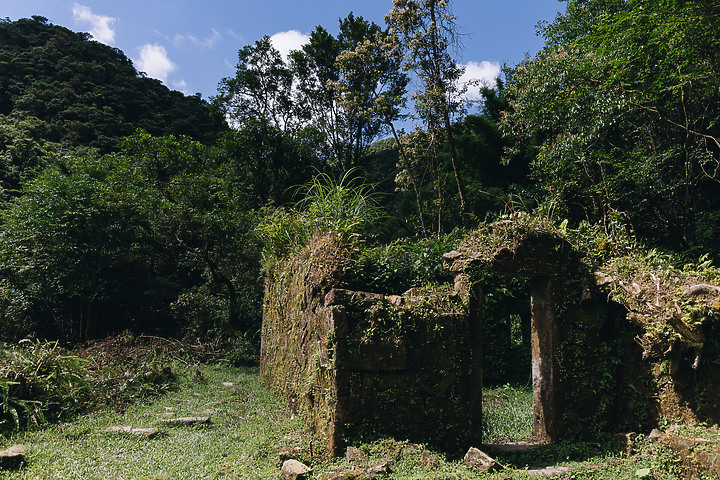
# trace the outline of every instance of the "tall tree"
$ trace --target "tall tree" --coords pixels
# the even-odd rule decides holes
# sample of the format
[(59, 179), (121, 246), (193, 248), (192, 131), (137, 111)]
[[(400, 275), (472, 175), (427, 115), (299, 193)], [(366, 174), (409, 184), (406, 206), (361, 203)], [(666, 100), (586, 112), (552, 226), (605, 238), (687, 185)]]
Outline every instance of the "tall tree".
[(421, 88), (414, 94), (415, 108), (419, 116), (424, 122), (433, 143), (443, 130), (448, 146), (453, 172), (456, 182), (464, 224), (470, 227), (471, 220), (464, 181), (461, 174), (453, 130), (453, 116), (461, 109), (460, 90), (458, 80), (464, 71), (451, 54), (452, 49), (458, 47), (458, 33), (456, 23), (448, 0), (393, 0), (393, 9), (386, 16), (386, 21), (392, 33), (404, 47), (405, 68), (414, 72), (422, 83)]
[(339, 34), (335, 37), (319, 25), (311, 35), (310, 41), (299, 51), (293, 53), (292, 58), (297, 80), (299, 100), (312, 114), (312, 123), (327, 139), (328, 151), (334, 158), (341, 173), (360, 164), (364, 149), (384, 132), (386, 124), (381, 118), (365, 114), (349, 106), (343, 99), (340, 82), (345, 86), (352, 81), (353, 99), (366, 108), (372, 102), (380, 77), (391, 75), (393, 66), (380, 57), (374, 56), (372, 65), (366, 65), (362, 72), (356, 71), (351, 80), (339, 61), (344, 52), (353, 51), (361, 45), (387, 34), (376, 24), (350, 14), (339, 21)]
[(294, 74), (286, 63), (277, 49), (272, 45), (270, 37), (266, 35), (252, 45), (248, 45), (239, 50), (235, 76), (221, 79), (216, 103), (233, 123), (242, 125), (253, 120), (268, 124), (288, 132), (293, 132), (302, 126), (303, 110), (297, 108), (293, 91)]
[(720, 1), (615, 0), (568, 1), (567, 12), (543, 28), (547, 47), (535, 58), (524, 62), (516, 68), (506, 94), (511, 104), (504, 122), (505, 130), (521, 145), (540, 137), (542, 144), (534, 165), (534, 174), (549, 192), (563, 200), (575, 217), (608, 222), (618, 210), (628, 215), (639, 233), (667, 245), (684, 248), (700, 244), (715, 249), (720, 211)]

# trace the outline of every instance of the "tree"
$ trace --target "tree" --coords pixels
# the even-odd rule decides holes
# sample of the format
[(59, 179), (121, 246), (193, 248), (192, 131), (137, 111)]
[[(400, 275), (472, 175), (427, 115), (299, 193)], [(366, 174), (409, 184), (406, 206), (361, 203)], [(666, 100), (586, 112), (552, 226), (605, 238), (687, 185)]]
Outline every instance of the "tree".
[(39, 123), (38, 127), (28, 131), (35, 135), (29, 139), (63, 154), (76, 154), (75, 148), (94, 148), (103, 153), (115, 151), (119, 140), (139, 127), (155, 135), (186, 135), (206, 143), (212, 142), (217, 134), (227, 128), (223, 118), (213, 112), (199, 95), (186, 96), (179, 92), (170, 90), (159, 81), (141, 75), (121, 51), (90, 39), (89, 34), (73, 32), (66, 28), (50, 24), (44, 17), (36, 17), (0, 23), (0, 113), (13, 121)]
[(216, 103), (227, 117), (236, 124), (243, 125), (251, 121), (261, 122), (291, 133), (297, 130), (302, 125), (303, 111), (297, 108), (293, 91), (294, 74), (270, 40), (267, 35), (252, 45), (248, 45), (239, 50), (235, 76), (221, 79)]
[[(123, 190), (109, 180), (114, 166), (113, 158), (68, 159), (45, 170), (25, 186), (24, 194), (6, 205), (2, 213), (2, 227), (0, 231), (0, 270), (7, 285), (3, 290), (3, 322), (20, 326), (21, 333), (60, 338), (68, 341), (79, 342), (125, 328), (137, 327), (136, 321), (149, 318), (148, 311), (157, 316), (155, 308), (162, 297), (152, 290), (153, 258), (147, 250), (147, 235), (142, 216), (133, 199), (134, 192)], [(155, 317), (154, 325), (161, 321)]]
[(464, 225), (469, 228), (470, 220), (466, 191), (460, 168), (455, 142), (452, 118), (461, 108), (460, 94), (458, 82), (463, 70), (451, 55), (450, 50), (457, 45), (457, 29), (448, 0), (393, 0), (393, 9), (385, 17), (391, 33), (397, 37), (399, 44), (404, 47), (405, 68), (414, 72), (422, 82), (422, 86), (413, 96), (417, 113), (424, 122), (432, 142), (437, 142), (437, 136), (444, 130), (457, 187)]
[(508, 87), (509, 110), (503, 124), (506, 132), (514, 137), (518, 146), (538, 137), (542, 143), (532, 170), (548, 192), (564, 201), (573, 217), (607, 222), (617, 212), (628, 214), (638, 232), (669, 246), (685, 248), (701, 244), (716, 250), (711, 239), (716, 238), (720, 191), (720, 85), (718, 48), (720, 44), (720, 2), (645, 0), (589, 0), (568, 2), (567, 12), (542, 30), (546, 38), (546, 47), (536, 58), (526, 60), (515, 69)]
[[(399, 67), (376, 54), (371, 59), (366, 58), (362, 68), (355, 68), (350, 76), (347, 63), (343, 56), (365, 45), (387, 37), (387, 33), (376, 24), (350, 14), (345, 18), (340, 20), (337, 38), (330, 34), (322, 27), (318, 26), (301, 50), (292, 54), (293, 65), (297, 73), (299, 101), (312, 111), (312, 125), (326, 136), (330, 154), (337, 162), (341, 173), (360, 165), (364, 149), (386, 131), (387, 124), (381, 116), (366, 114), (363, 109), (369, 108), (375, 100), (378, 88), (385, 84), (385, 79), (398, 74)], [(353, 104), (347, 102), (350, 90)]]
[(154, 137), (141, 133), (127, 139), (122, 146), (124, 155), (137, 173), (133, 186), (144, 190), (143, 210), (155, 240), (158, 251), (169, 258), (174, 268), (186, 274), (179, 279), (182, 294), (198, 292), (221, 299), (218, 303), (223, 311), (222, 323), (231, 329), (243, 333), (249, 332), (259, 326), (258, 300), (261, 290), (257, 275), (259, 267), (259, 249), (253, 232), (256, 221), (250, 198), (246, 194), (246, 178), (234, 167), (232, 157), (220, 148), (206, 146), (185, 137)]

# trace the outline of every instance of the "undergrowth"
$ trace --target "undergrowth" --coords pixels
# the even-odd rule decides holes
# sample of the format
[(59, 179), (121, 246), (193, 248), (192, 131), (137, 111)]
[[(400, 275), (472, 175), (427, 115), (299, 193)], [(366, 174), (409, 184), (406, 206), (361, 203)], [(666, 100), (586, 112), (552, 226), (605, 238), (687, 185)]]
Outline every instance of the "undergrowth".
[[(16, 346), (0, 345), (0, 435), (9, 435), (24, 430), (69, 420), (80, 414), (105, 409), (121, 411), (133, 403), (161, 395), (176, 389), (178, 367), (189, 368), (201, 361), (216, 357), (220, 353), (204, 345), (126, 333), (71, 351), (63, 348), (56, 342), (23, 340)], [(243, 358), (234, 350), (230, 350), (231, 357)]]

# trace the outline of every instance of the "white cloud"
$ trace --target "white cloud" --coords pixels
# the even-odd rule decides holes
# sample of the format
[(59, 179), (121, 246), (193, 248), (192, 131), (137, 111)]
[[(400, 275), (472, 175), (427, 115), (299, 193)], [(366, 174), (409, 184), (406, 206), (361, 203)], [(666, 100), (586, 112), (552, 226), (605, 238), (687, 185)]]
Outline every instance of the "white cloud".
[(185, 80), (181, 79), (181, 80), (171, 82), (174, 89), (181, 92), (186, 95), (190, 95), (189, 86)]
[(291, 30), (289, 31), (277, 33), (271, 36), (270, 40), (275, 49), (279, 51), (285, 60), (287, 60), (291, 51), (300, 50), (302, 46), (309, 42), (310, 38), (309, 35), (300, 32), (296, 30)]
[(195, 47), (202, 49), (212, 49), (222, 38), (221, 34), (216, 30), (212, 28), (212, 32), (210, 35), (200, 39), (192, 35), (176, 34), (173, 41), (176, 47), (181, 47), (188, 42)]
[(135, 60), (139, 70), (144, 72), (150, 77), (166, 82), (168, 75), (177, 69), (177, 65), (169, 59), (166, 49), (162, 46), (157, 44), (145, 44), (139, 48), (140, 59)]
[(474, 101), (481, 100), (480, 89), (483, 86), (494, 86), (496, 78), (500, 75), (501, 65), (496, 62), (483, 61), (479, 63), (471, 61), (464, 65), (465, 71), (460, 80), (460, 84), (466, 84), (468, 89), (464, 96), (465, 100)]
[(112, 17), (94, 14), (89, 7), (80, 5), (75, 2), (72, 11), (75, 21), (85, 24), (89, 24), (89, 32), (95, 40), (109, 45), (115, 43), (115, 32), (112, 27), (116, 19)]

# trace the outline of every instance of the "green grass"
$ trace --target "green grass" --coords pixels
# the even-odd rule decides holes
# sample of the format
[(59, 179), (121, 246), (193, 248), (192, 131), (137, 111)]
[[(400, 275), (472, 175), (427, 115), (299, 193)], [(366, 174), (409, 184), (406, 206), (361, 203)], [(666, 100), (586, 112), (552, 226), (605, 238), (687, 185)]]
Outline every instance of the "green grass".
[(529, 441), (532, 435), (533, 421), (533, 395), (531, 386), (518, 386), (504, 385), (503, 387), (483, 388), (483, 439), (485, 443), (495, 443)]
[[(489, 479), (493, 480), (531, 478), (522, 470), (532, 466), (568, 465), (572, 470), (556, 477), (558, 480), (636, 478), (636, 470), (650, 468), (654, 478), (671, 480), (683, 478), (674, 458), (667, 451), (657, 452), (649, 445), (630, 458), (597, 444), (553, 444), (528, 454), (496, 457), (508, 469), (492, 474), (481, 474), (464, 466), (461, 458), (450, 458), (441, 452), (430, 451), (436, 458), (433, 466), (420, 466), (420, 460), (425, 446), (400, 440), (388, 439), (357, 445), (367, 455), (351, 463), (342, 458), (328, 460), (319, 456), (320, 444), (306, 429), (301, 418), (291, 416), (283, 402), (265, 388), (256, 368), (235, 368), (217, 365), (198, 366), (200, 376), (186, 367), (177, 390), (156, 398), (151, 403), (135, 404), (122, 413), (101, 412), (80, 417), (74, 421), (0, 439), (0, 450), (21, 442), (31, 448), (28, 465), (17, 471), (0, 471), (0, 479), (143, 479), (147, 480), (176, 479), (278, 479), (282, 463), (278, 454), (279, 446), (300, 447), (296, 458), (313, 468), (312, 479), (325, 472), (347, 471), (354, 466), (361, 470), (389, 459), (392, 471), (380, 478), (404, 480)], [(503, 387), (486, 391), (486, 401), (496, 398), (498, 417), (513, 415), (512, 398), (525, 403), (519, 410), (528, 411), (528, 391)], [(211, 424), (192, 427), (163, 425), (160, 420), (166, 412), (181, 416), (211, 415)], [(105, 433), (105, 428), (115, 425), (128, 425), (136, 427), (159, 427), (162, 433), (152, 438), (136, 437), (125, 434)], [(517, 425), (514, 420), (498, 420), (493, 426), (496, 435), (524, 435), (527, 430), (504, 428), (502, 424)], [(224, 386), (222, 382), (232, 382), (233, 386)]]
[[(275, 450), (277, 446), (310, 441), (302, 436), (303, 430), (300, 420), (288, 418), (287, 410), (279, 400), (262, 387), (256, 368), (239, 369), (215, 366), (201, 367), (203, 382), (198, 381), (194, 376), (183, 382), (179, 391), (159, 398), (151, 404), (131, 406), (124, 414), (102, 413), (81, 417), (77, 421), (19, 435), (0, 444), (2, 448), (19, 443), (30, 446), (29, 466), (17, 472), (0, 471), (0, 479), (179, 479), (224, 478), (261, 479), (276, 477), (281, 464)], [(165, 426), (159, 421), (164, 413), (172, 412), (179, 416), (207, 415), (210, 411), (211, 424), (204, 426)], [(149, 438), (103, 432), (106, 427), (115, 425), (128, 425), (136, 427), (159, 427), (162, 431), (157, 437)], [(233, 387), (223, 386), (221, 382), (233, 382)], [(297, 440), (285, 440), (284, 436), (291, 436)]]

